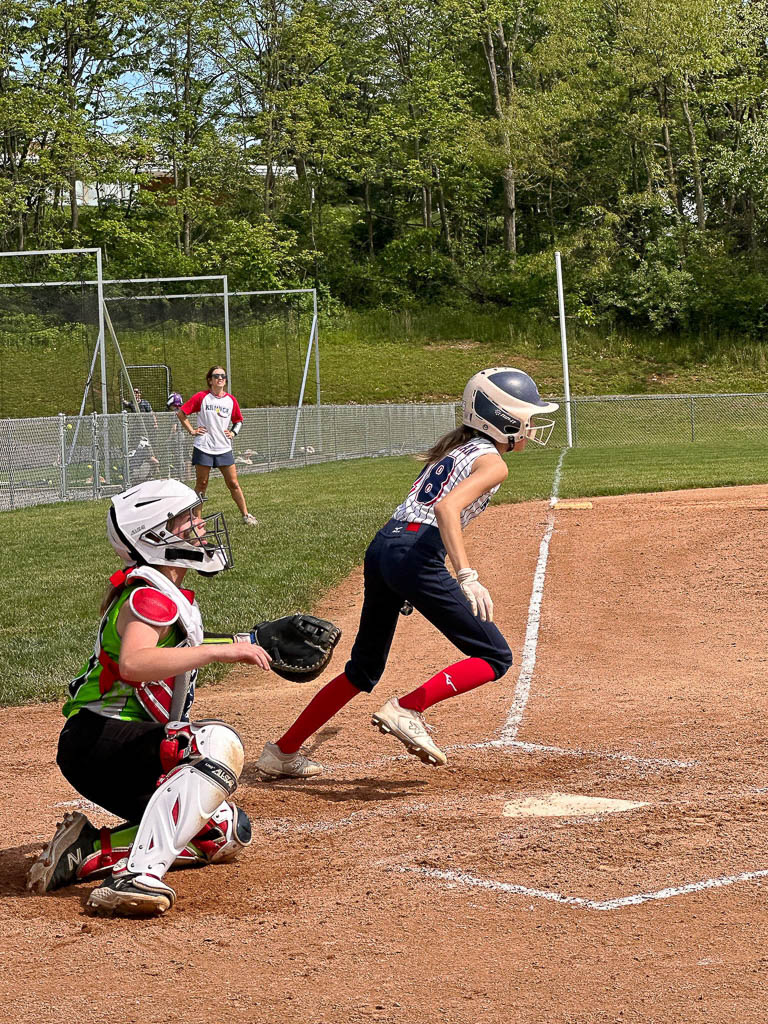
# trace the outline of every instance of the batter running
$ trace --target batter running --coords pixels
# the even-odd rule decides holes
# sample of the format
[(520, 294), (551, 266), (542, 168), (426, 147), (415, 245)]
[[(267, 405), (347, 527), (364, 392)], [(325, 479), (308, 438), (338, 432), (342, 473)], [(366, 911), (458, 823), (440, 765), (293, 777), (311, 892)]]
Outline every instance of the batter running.
[[(467, 657), (448, 666), (404, 697), (390, 699), (371, 718), (380, 732), (392, 734), (425, 763), (445, 766), (448, 757), (432, 740), (422, 714), (434, 704), (502, 677), (512, 664), (510, 647), (493, 621), (493, 603), (476, 570), (469, 565), (462, 530), (485, 509), (509, 471), (501, 455), (524, 450), (528, 441), (546, 445), (555, 423), (551, 418), (532, 424), (532, 416), (556, 412), (559, 405), (542, 400), (532, 378), (515, 368), (490, 368), (473, 375), (463, 391), (463, 425), (440, 438), (425, 455), (425, 466), (405, 499), (368, 547), (364, 564), (364, 599), (358, 633), (344, 671), (319, 691), (291, 727), (275, 743), (267, 742), (256, 765), (263, 778), (309, 778), (322, 772), (322, 765), (309, 759), (301, 750), (302, 744), (360, 692), (371, 692), (384, 671), (403, 602), (411, 604)], [(446, 570), (446, 553), (456, 573), (456, 579)]]

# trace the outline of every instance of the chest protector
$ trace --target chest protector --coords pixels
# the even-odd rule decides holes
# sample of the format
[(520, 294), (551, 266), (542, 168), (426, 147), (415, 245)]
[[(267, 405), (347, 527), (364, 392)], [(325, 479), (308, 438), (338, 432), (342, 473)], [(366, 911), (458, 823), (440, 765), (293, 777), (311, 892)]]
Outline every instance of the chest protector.
[[(194, 696), (197, 669), (164, 679), (133, 684), (136, 698), (146, 712), (155, 720), (165, 725), (168, 721), (187, 721)], [(143, 580), (170, 600), (178, 611), (177, 622), (185, 634), (176, 647), (192, 647), (203, 643), (203, 626), (199, 607), (194, 600), (190, 601), (182, 590), (170, 581), (164, 574), (149, 566), (138, 566), (130, 571), (130, 584)], [(102, 651), (99, 657), (103, 667), (101, 679), (102, 692), (109, 688), (119, 676), (119, 666)]]

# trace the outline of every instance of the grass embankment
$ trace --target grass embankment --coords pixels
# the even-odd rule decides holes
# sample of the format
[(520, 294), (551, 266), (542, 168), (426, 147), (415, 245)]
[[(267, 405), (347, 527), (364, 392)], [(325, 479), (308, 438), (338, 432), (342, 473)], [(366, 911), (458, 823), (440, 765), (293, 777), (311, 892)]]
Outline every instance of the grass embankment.
[[(442, 400), (459, 396), (468, 377), (482, 366), (515, 364), (533, 375), (543, 394), (562, 394), (563, 386), (559, 324), (554, 320), (523, 320), (511, 310), (477, 307), (459, 310), (422, 308), (411, 312), (344, 311), (321, 322), (321, 347), (324, 402), (356, 400), (360, 402)], [(680, 336), (637, 331), (626, 332), (584, 326), (568, 320), (570, 378), (573, 395), (682, 393), (768, 391), (768, 344), (739, 337)]]
[[(404, 312), (337, 310), (320, 317), (322, 401), (327, 404), (453, 400), (460, 396), (467, 379), (478, 369), (490, 365), (518, 365), (532, 374), (545, 394), (560, 394), (563, 388), (558, 323), (553, 320), (523, 320), (511, 310), (496, 307), (477, 306), (459, 309), (425, 307)], [(569, 322), (570, 373), (573, 395), (754, 391), (768, 391), (768, 345), (743, 338), (684, 337), (643, 332), (622, 333)], [(40, 416), (79, 410), (94, 339), (71, 325), (68, 335), (0, 333), (0, 417)], [(241, 317), (231, 323), (232, 387), (244, 407), (297, 403), (310, 321), (305, 315), (249, 322)], [(125, 359), (130, 365), (168, 364), (172, 371), (172, 386), (186, 397), (201, 388), (207, 366), (224, 359), (223, 325), (169, 322), (116, 327)], [(110, 346), (108, 376), (112, 411), (120, 409), (117, 364)], [(97, 364), (90, 410), (100, 411), (99, 368)], [(313, 366), (305, 401), (315, 402)]]
[[(233, 630), (298, 609), (309, 609), (323, 592), (343, 579), (360, 561), (369, 539), (406, 492), (419, 468), (412, 458), (404, 457), (335, 463), (241, 479), (250, 506), (262, 524), (256, 530), (238, 525), (231, 502), (219, 478), (211, 483), (211, 507), (224, 509), (232, 526), (235, 569), (213, 580), (192, 576), (209, 630)], [(5, 555), (0, 582), (0, 705), (58, 698), (92, 648), (100, 598), (116, 562), (104, 534), (107, 501), (31, 508), (5, 513), (0, 518), (0, 544)], [(605, 449), (571, 450), (564, 460), (560, 491), (562, 497), (617, 494), (651, 490), (764, 482), (768, 445), (767, 441)], [(548, 449), (510, 458), (510, 475), (494, 502), (513, 502), (549, 497), (559, 450)]]

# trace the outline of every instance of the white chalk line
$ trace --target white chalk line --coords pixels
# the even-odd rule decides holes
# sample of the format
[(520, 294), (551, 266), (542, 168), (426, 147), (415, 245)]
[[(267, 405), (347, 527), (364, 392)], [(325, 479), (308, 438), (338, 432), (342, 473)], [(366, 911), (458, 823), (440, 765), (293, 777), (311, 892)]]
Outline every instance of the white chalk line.
[(764, 869), (716, 877), (650, 892), (637, 893), (629, 896), (602, 900), (596, 900), (509, 883), (505, 883), (477, 877), (462, 871), (436, 869), (412, 866), (399, 866), (391, 869), (403, 873), (414, 873), (450, 885), (461, 885), (490, 891), (539, 899), (581, 909), (610, 911), (713, 889), (723, 888), (738, 883), (768, 877), (768, 869)]
[(525, 639), (522, 653), (521, 666), (514, 693), (513, 702), (501, 732), (501, 740), (515, 740), (530, 694), (531, 683), (535, 666), (544, 584), (550, 543), (554, 528), (555, 516), (553, 505), (558, 498), (563, 460), (568, 449), (563, 449), (555, 470), (547, 525), (540, 544), (529, 607)]

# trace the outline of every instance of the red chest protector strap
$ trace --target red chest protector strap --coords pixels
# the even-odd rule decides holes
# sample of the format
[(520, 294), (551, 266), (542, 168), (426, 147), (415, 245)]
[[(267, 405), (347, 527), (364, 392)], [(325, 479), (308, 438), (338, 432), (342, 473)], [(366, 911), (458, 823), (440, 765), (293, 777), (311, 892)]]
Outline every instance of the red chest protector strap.
[(116, 682), (120, 681), (119, 666), (102, 648), (99, 652), (98, 660), (102, 667), (102, 671), (99, 677), (99, 689), (102, 696), (110, 690)]
[(173, 693), (174, 677), (156, 681), (136, 682), (122, 680), (119, 673), (119, 664), (101, 649), (98, 659), (103, 668), (99, 678), (99, 689), (102, 696), (110, 690), (116, 682), (125, 682), (136, 690), (137, 697), (144, 708), (155, 720), (164, 724), (169, 720)]

